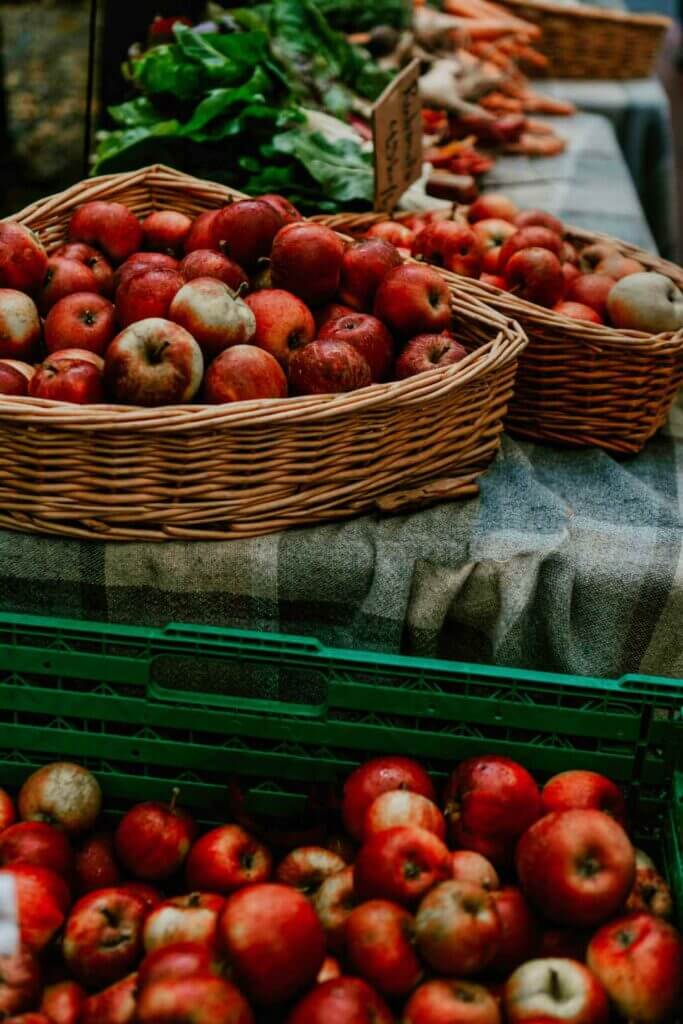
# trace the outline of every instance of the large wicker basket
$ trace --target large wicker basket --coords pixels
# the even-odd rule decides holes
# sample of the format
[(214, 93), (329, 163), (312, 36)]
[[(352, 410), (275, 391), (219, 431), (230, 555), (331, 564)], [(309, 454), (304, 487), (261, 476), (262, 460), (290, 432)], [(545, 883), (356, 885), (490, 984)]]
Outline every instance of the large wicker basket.
[[(477, 479), (499, 447), (503, 416), (512, 393), (517, 359), (527, 340), (518, 325), (474, 299), (461, 296), (451, 280), (456, 328), (471, 352), (459, 365), (347, 394), (247, 402), (218, 406), (192, 405), (150, 409), (110, 406), (78, 406), (28, 398), (0, 397), (0, 525), (20, 530), (111, 540), (225, 539), (258, 535), (375, 509), (390, 510), (477, 493)], [(13, 218), (33, 228), (51, 250), (63, 241), (70, 214), (82, 202), (101, 197), (126, 202), (139, 216), (167, 206), (192, 214), (222, 205), (239, 194), (217, 185), (156, 165), (136, 172), (93, 179), (35, 204)]]
[[(652, 336), (573, 320), (476, 280), (456, 277), (459, 292), (481, 300), (521, 324), (530, 340), (520, 359), (514, 393), (504, 425), (510, 432), (531, 440), (601, 448), (616, 454), (636, 454), (666, 421), (677, 390), (683, 383), (683, 331)], [(593, 242), (604, 241), (616, 245), (623, 254), (634, 257), (650, 269), (665, 274), (683, 288), (683, 269), (625, 242), (575, 228), (567, 228), (567, 238), (580, 249)], [(349, 213), (318, 218), (336, 229), (356, 236), (387, 217), (372, 213)], [(459, 208), (454, 216), (465, 218), (466, 208)]]

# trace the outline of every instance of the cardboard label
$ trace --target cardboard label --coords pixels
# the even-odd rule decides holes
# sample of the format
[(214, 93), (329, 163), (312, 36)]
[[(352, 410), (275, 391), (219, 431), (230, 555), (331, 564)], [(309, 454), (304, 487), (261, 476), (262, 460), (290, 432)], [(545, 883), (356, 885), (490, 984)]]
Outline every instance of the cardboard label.
[(423, 163), (421, 104), (418, 85), (420, 64), (418, 60), (414, 60), (391, 83), (376, 102), (373, 108), (372, 117), (375, 169), (375, 195), (374, 206), (376, 210), (392, 212), (407, 188), (421, 176)]

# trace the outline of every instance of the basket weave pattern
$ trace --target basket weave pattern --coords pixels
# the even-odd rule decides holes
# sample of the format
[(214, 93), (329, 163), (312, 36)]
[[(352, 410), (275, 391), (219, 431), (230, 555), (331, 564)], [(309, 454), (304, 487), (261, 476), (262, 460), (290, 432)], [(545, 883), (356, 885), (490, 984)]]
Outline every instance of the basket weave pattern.
[[(518, 356), (527, 341), (519, 326), (475, 299), (462, 298), (450, 276), (456, 329), (470, 353), (460, 364), (398, 382), (376, 385), (347, 394), (246, 402), (217, 406), (193, 405), (148, 409), (104, 405), (78, 406), (30, 398), (0, 397), (0, 525), (25, 531), (110, 540), (224, 539), (254, 536), (376, 509), (391, 510), (477, 493), (476, 477), (484, 470), (499, 447), (503, 416), (512, 393)], [(123, 201), (141, 216), (167, 206), (191, 214), (222, 205), (240, 193), (157, 166), (130, 173), (90, 180), (29, 207), (13, 218), (34, 229), (50, 250), (63, 243), (70, 215), (79, 204), (96, 198)]]

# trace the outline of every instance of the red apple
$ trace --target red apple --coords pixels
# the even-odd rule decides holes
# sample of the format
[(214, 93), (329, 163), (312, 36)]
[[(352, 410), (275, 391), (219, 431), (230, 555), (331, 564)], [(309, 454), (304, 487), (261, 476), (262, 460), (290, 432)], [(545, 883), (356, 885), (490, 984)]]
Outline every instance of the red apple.
[(35, 294), (43, 283), (47, 271), (48, 259), (47, 254), (42, 244), (34, 233), (22, 225), (5, 221), (0, 224), (0, 287), (12, 289)]
[(290, 361), (290, 387), (293, 395), (331, 394), (344, 393), (368, 386), (372, 383), (372, 373), (367, 361), (356, 348), (347, 342), (327, 338), (314, 341), (294, 353)]
[(483, 986), (464, 980), (437, 980), (427, 981), (415, 991), (404, 1008), (401, 1024), (501, 1024), (501, 1016), (496, 1000)]
[(76, 242), (63, 245), (53, 252), (52, 255), (76, 260), (85, 264), (93, 273), (97, 282), (97, 292), (107, 297), (111, 297), (114, 291), (114, 273), (112, 267), (101, 253), (93, 247), (83, 243)]
[(136, 1014), (138, 981), (137, 973), (133, 973), (126, 976), (98, 993), (87, 998), (83, 1005), (82, 1014), (78, 1019), (78, 1024), (134, 1024), (137, 1020)]
[(451, 853), (451, 879), (473, 884), (487, 891), (493, 891), (500, 888), (500, 882), (498, 874), (492, 864), (480, 854), (470, 850), (457, 850)]
[(48, 869), (28, 864), (15, 864), (10, 867), (0, 870), (0, 877), (10, 876), (13, 880), (15, 887), (19, 929), (22, 942), (35, 952), (40, 952), (50, 943), (63, 924), (70, 900), (69, 888), (61, 877)]
[(233, 894), (228, 901), (220, 922), (220, 929), (224, 947), (238, 982), (255, 1002), (265, 1005), (284, 1003), (314, 983), (325, 956), (325, 945), (323, 929), (309, 901), (294, 889), (274, 884), (259, 884), (247, 887)]
[(0, 361), (0, 395), (17, 396), (26, 396), (28, 392), (30, 377), (28, 377), (17, 368), (3, 361)]
[(515, 253), (506, 264), (504, 273), (507, 290), (530, 302), (547, 307), (552, 307), (561, 300), (565, 286), (561, 265), (557, 257), (546, 249), (538, 248), (528, 248)]
[(386, 380), (393, 362), (394, 350), (393, 340), (384, 324), (374, 316), (362, 313), (354, 313), (348, 316), (342, 317), (329, 324), (319, 332), (319, 339), (329, 339), (350, 344), (367, 361), (374, 383)]
[(618, 248), (614, 243), (606, 242), (598, 242), (590, 245), (581, 250), (579, 257), (580, 270), (585, 273), (595, 271), (598, 264), (609, 257), (616, 255), (620, 255)]
[(565, 239), (562, 244), (560, 256), (561, 261), (569, 263), (578, 267), (578, 253), (575, 247)]
[(73, 907), (66, 924), (62, 946), (64, 959), (71, 973), (87, 987), (97, 988), (109, 985), (125, 976), (137, 963), (143, 951), (142, 937), (147, 908), (143, 900), (130, 892), (114, 887), (95, 891), (80, 898)]
[(145, 922), (144, 931), (144, 946), (147, 953), (180, 942), (202, 943), (214, 949), (217, 941), (219, 917), (224, 907), (225, 900), (215, 892), (193, 892), (188, 894), (171, 898), (163, 902), (150, 913)]
[(277, 289), (263, 289), (248, 296), (245, 301), (255, 317), (255, 331), (251, 343), (271, 353), (286, 370), (293, 352), (313, 341), (316, 336), (316, 328), (312, 313), (299, 298), (288, 292)]
[(329, 324), (344, 316), (352, 315), (355, 311), (349, 307), (337, 302), (332, 301), (316, 311), (314, 316), (317, 332), (321, 331)]
[(467, 351), (452, 336), (448, 331), (440, 334), (422, 334), (410, 340), (404, 347), (396, 362), (394, 375), (397, 380), (405, 379), (414, 375), (438, 368), (444, 369), (459, 362), (466, 357)]
[(522, 892), (517, 887), (507, 886), (491, 894), (497, 911), (501, 926), (500, 938), (496, 954), (489, 965), (489, 970), (496, 975), (505, 978), (522, 963), (533, 958), (539, 948), (540, 932), (537, 920)]
[(268, 203), (281, 217), (284, 224), (295, 222), (303, 219), (302, 215), (296, 207), (288, 200), (284, 197), (278, 194), (267, 194), (255, 197), (258, 201)]
[(603, 985), (619, 1014), (630, 1020), (651, 1024), (673, 1018), (680, 1007), (680, 1001), (683, 990), (683, 946), (679, 933), (668, 923), (647, 914), (635, 914), (617, 919), (602, 927), (593, 937), (588, 947), (587, 960), (590, 969)]
[(91, 363), (81, 359), (69, 360), (65, 359), (55, 360), (49, 358), (37, 368), (29, 384), (29, 394), (33, 397), (77, 404), (90, 404), (103, 402), (104, 398), (102, 371)]
[(501, 290), (507, 290), (505, 278), (497, 274), (490, 274), (485, 272), (480, 275), (480, 281), (483, 283)]
[(313, 896), (313, 904), (319, 919), (324, 929), (328, 947), (336, 952), (341, 952), (345, 944), (345, 928), (347, 919), (357, 902), (354, 889), (354, 870), (352, 866), (348, 866), (324, 880)]
[[(60, 349), (52, 353), (49, 358), (49, 362), (55, 365), (63, 361), (74, 361), (87, 363), (95, 367), (101, 374), (104, 370), (104, 358), (89, 350), (74, 348)], [(35, 374), (35, 369), (29, 378), (29, 381)]]
[(170, 805), (154, 802), (138, 804), (126, 813), (118, 825), (115, 838), (117, 855), (123, 864), (134, 877), (154, 881), (166, 879), (179, 870), (186, 858), (197, 831), (196, 823), (189, 813), (175, 805), (179, 790), (175, 790)]
[(642, 866), (638, 861), (638, 856), (636, 852), (636, 874), (634, 884), (626, 902), (624, 909), (629, 913), (648, 913), (668, 920), (674, 916), (674, 906), (670, 888), (661, 874), (653, 867)]
[(580, 276), (580, 271), (573, 263), (564, 262), (562, 265), (562, 270), (565, 282), (565, 292), (573, 280)]
[(590, 808), (551, 813), (540, 819), (522, 836), (516, 851), (517, 871), (523, 891), (546, 917), (561, 924), (589, 927), (598, 925), (622, 907), (632, 887), (635, 875), (635, 856), (633, 848), (622, 827), (612, 818), (600, 811)]
[(252, 400), (283, 398), (287, 396), (287, 380), (283, 371), (276, 359), (268, 353), (252, 345), (233, 345), (215, 358), (208, 368), (204, 384), (204, 399), (209, 405)]
[(23, 361), (31, 359), (41, 337), (41, 324), (37, 309), (32, 299), (21, 292), (7, 288), (0, 288), (0, 357)]
[(553, 308), (554, 311), (572, 319), (589, 322), (596, 324), (603, 324), (604, 322), (601, 316), (593, 309), (581, 303), (569, 301), (559, 301)]
[(78, 891), (82, 894), (101, 888), (117, 886), (121, 879), (121, 874), (115, 858), (113, 834), (108, 833), (96, 833), (85, 840), (75, 857), (74, 868)]
[(178, 260), (166, 254), (147, 252), (137, 252), (128, 258), (116, 271), (114, 277), (115, 292), (132, 277), (138, 274), (152, 269), (179, 270), (180, 265)]
[(64, 833), (53, 826), (42, 822), (22, 822), (11, 826), (0, 833), (0, 866), (5, 867), (21, 863), (30, 864), (49, 869), (60, 875), (67, 877), (72, 866), (72, 849)]
[(490, 964), (497, 952), (501, 937), (501, 925), (493, 895), (471, 884), (451, 880), (442, 882), (425, 895), (418, 908), (415, 925), (418, 949), (423, 959), (437, 972), (457, 977), (477, 974)]
[(394, 1018), (391, 1012), (378, 993), (360, 978), (342, 976), (318, 985), (296, 1005), (287, 1019), (287, 1024), (393, 1024)]
[(515, 224), (520, 228), (525, 228), (531, 226), (541, 226), (553, 232), (562, 238), (564, 234), (564, 225), (559, 219), (544, 211), (531, 209), (518, 213), (515, 219)]
[(569, 770), (553, 776), (545, 785), (542, 792), (542, 804), (545, 813), (575, 809), (596, 809), (610, 815), (622, 826), (626, 828), (626, 802), (623, 794), (619, 787), (603, 775), (591, 771), (579, 770)]
[(495, 218), (514, 223), (515, 219), (518, 215), (519, 210), (516, 204), (505, 196), (498, 193), (488, 193), (477, 198), (470, 206), (467, 213), (469, 222), (473, 224), (481, 221)]
[(408, 339), (423, 333), (439, 333), (450, 328), (452, 319), (450, 291), (442, 277), (431, 267), (412, 264), (406, 264), (389, 272), (378, 288), (373, 314), (384, 322), (395, 336)]
[(39, 961), (29, 947), (24, 944), (14, 953), (7, 955), (0, 955), (0, 1016), (3, 1020), (8, 1016), (21, 1012), (36, 1002), (40, 994), (41, 980), (41, 973)]
[(392, 790), (379, 795), (368, 808), (364, 820), (363, 839), (367, 840), (373, 834), (387, 829), (402, 826), (414, 826), (431, 832), (445, 841), (446, 832), (445, 819), (436, 804), (419, 794), (403, 790)]
[(45, 344), (49, 354), (61, 349), (74, 347), (103, 355), (116, 332), (116, 315), (114, 305), (102, 296), (95, 293), (77, 292), (60, 300), (51, 308), (45, 323)]
[(531, 775), (520, 765), (508, 758), (497, 755), (482, 755), (463, 761), (452, 774), (446, 790), (446, 817), (450, 824), (452, 841), (455, 845), (481, 853), (496, 866), (507, 863), (514, 852), (514, 845), (518, 838), (541, 814), (541, 803), (539, 790)]
[(161, 318), (150, 318), (132, 324), (115, 337), (107, 349), (105, 363), (105, 381), (108, 391), (116, 401), (132, 405), (147, 406), (171, 405), (190, 401), (198, 391), (202, 380), (204, 363), (200, 347), (192, 336), (181, 326)]
[(555, 958), (530, 960), (518, 968), (507, 981), (504, 992), (506, 1019), (510, 1024), (554, 1024), (608, 1024), (609, 1010), (607, 997), (601, 984), (584, 965), (572, 960)]
[(255, 1024), (251, 1009), (241, 993), (232, 983), (210, 975), (160, 980), (149, 985), (142, 990), (137, 1007), (137, 1024), (207, 1024)]
[(339, 963), (334, 957), (328, 956), (324, 960), (316, 979), (316, 984), (323, 984), (328, 981), (341, 977), (342, 971)]
[(254, 268), (260, 258), (270, 255), (274, 239), (284, 224), (281, 214), (270, 204), (259, 200), (246, 199), (235, 202), (219, 211), (212, 225), (212, 247), (221, 250), (231, 259), (248, 271)]
[(345, 251), (342, 262), (339, 295), (340, 300), (357, 311), (367, 312), (372, 310), (376, 293), (380, 283), (391, 269), (402, 265), (402, 258), (395, 246), (380, 238), (365, 238), (352, 243)]
[(186, 282), (202, 277), (214, 278), (220, 280), (232, 290), (237, 291), (244, 286), (248, 285), (248, 277), (241, 267), (218, 251), (207, 249), (197, 249), (189, 253), (182, 261), (180, 265), (180, 272)]
[(123, 280), (116, 293), (116, 312), (121, 327), (125, 327), (133, 323), (155, 317), (160, 318), (171, 318), (169, 311), (172, 307), (175, 297), (184, 288), (184, 279), (178, 270), (152, 267), (130, 276)]
[(228, 894), (245, 885), (268, 881), (272, 871), (272, 857), (265, 846), (238, 825), (226, 825), (214, 829), (205, 834), (194, 844), (187, 861), (187, 880), (190, 887)]
[(482, 269), (494, 275), (498, 269), (500, 252), (504, 243), (517, 232), (517, 228), (508, 221), (500, 219), (486, 219), (477, 222), (474, 226), (473, 230), (479, 245), (482, 257)]
[(272, 286), (292, 292), (309, 305), (318, 306), (330, 301), (338, 291), (344, 254), (344, 245), (340, 237), (331, 229), (319, 224), (302, 222), (287, 225), (276, 234), (272, 247), (271, 258)]
[(160, 947), (146, 956), (141, 963), (138, 974), (138, 984), (140, 989), (159, 980), (210, 974), (214, 971), (211, 946), (195, 942), (179, 942)]
[(637, 260), (624, 256), (617, 252), (607, 256), (598, 263), (595, 269), (597, 273), (606, 275), (616, 281), (636, 273), (641, 273), (645, 271), (644, 265)]
[(185, 240), (184, 250), (186, 254), (199, 250), (214, 249), (214, 222), (220, 210), (208, 210), (197, 216), (193, 222), (192, 227)]
[(470, 227), (451, 220), (433, 222), (417, 234), (412, 246), (412, 252), (414, 256), (423, 258), (432, 264), (465, 277), (477, 278), (482, 270), (482, 261), (478, 237)]
[(298, 848), (290, 852), (280, 863), (275, 874), (276, 879), (283, 884), (292, 886), (307, 896), (313, 897), (325, 880), (346, 869), (346, 864), (340, 856), (325, 848), (312, 846)]
[(150, 214), (142, 222), (142, 227), (145, 244), (148, 249), (166, 252), (175, 256), (182, 254), (185, 242), (193, 226), (193, 220), (181, 212), (170, 210), (160, 210)]
[(615, 283), (614, 279), (604, 274), (593, 273), (581, 275), (573, 279), (568, 286), (566, 296), (568, 300), (584, 304), (596, 311), (604, 321), (607, 317), (607, 300), (610, 292)]
[(506, 240), (501, 249), (499, 256), (497, 272), (505, 277), (504, 272), (509, 261), (516, 253), (530, 248), (547, 250), (556, 256), (559, 263), (562, 244), (561, 239), (552, 231), (544, 227), (533, 226), (516, 231), (511, 237)]
[(86, 996), (82, 987), (74, 981), (66, 980), (47, 986), (43, 991), (40, 1006), (40, 1010), (52, 1024), (79, 1024)]
[(353, 972), (363, 978), (383, 995), (390, 997), (405, 996), (419, 983), (423, 972), (413, 947), (415, 923), (411, 914), (402, 907), (384, 900), (373, 900), (362, 904), (353, 910), (346, 923), (346, 955)]
[(139, 882), (125, 882), (117, 887), (132, 893), (142, 899), (149, 912), (161, 904), (162, 897), (159, 891), (151, 885)]
[(410, 251), (415, 237), (416, 231), (404, 224), (392, 221), (384, 221), (372, 226), (366, 233), (365, 238), (379, 238), (393, 245), (398, 249), (406, 249)]
[(366, 812), (375, 799), (384, 792), (395, 790), (406, 790), (417, 793), (433, 801), (435, 800), (435, 790), (427, 772), (415, 760), (398, 756), (383, 756), (371, 760), (363, 764), (352, 772), (345, 781), (342, 805), (342, 815), (346, 829), (357, 841), (362, 838)]
[(211, 360), (230, 346), (243, 345), (253, 340), (256, 329), (256, 318), (249, 306), (221, 281), (205, 277), (192, 280), (182, 286), (170, 305), (169, 318), (183, 327), (195, 338), (207, 360)]
[(142, 247), (143, 233), (139, 220), (125, 205), (115, 202), (91, 201), (78, 208), (72, 216), (69, 225), (69, 237), (71, 241), (81, 241), (101, 249), (112, 262), (119, 264)]
[(408, 906), (414, 905), (436, 884), (448, 878), (450, 873), (450, 856), (444, 843), (432, 833), (420, 828), (400, 826), (371, 835), (361, 848), (354, 866), (354, 881), (356, 894), (362, 899), (386, 899)]
[[(10, 826), (16, 820), (16, 811), (13, 800), (6, 790), (0, 788), (0, 832)], [(3, 365), (0, 362), (0, 367)]]
[(92, 270), (83, 263), (79, 261), (62, 257), (50, 257), (43, 285), (38, 293), (38, 304), (41, 312), (44, 317), (58, 301), (66, 296), (79, 292), (98, 293), (98, 283)]
[(538, 949), (538, 955), (542, 958), (555, 958), (572, 959), (581, 962), (585, 962), (586, 952), (590, 934), (572, 929), (564, 928), (550, 928), (542, 932)]

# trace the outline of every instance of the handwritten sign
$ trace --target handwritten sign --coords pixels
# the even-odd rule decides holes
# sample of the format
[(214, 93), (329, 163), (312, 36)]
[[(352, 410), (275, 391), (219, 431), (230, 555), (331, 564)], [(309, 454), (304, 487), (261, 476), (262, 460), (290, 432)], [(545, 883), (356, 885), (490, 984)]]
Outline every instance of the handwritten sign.
[(372, 115), (375, 168), (375, 210), (392, 212), (407, 188), (422, 175), (422, 135), (421, 102), (419, 92), (419, 60), (414, 60), (388, 86), (374, 105)]

